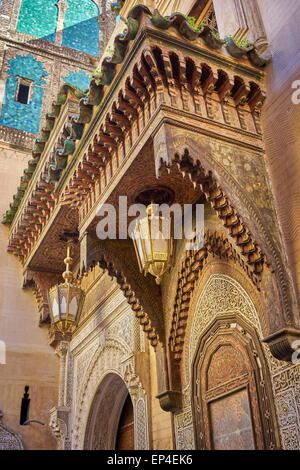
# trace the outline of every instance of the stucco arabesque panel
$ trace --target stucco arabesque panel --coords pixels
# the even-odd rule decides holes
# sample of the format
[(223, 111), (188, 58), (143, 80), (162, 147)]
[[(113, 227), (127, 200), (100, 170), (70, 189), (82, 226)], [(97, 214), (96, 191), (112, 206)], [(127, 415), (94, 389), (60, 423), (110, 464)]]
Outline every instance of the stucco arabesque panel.
[(184, 129), (168, 126), (157, 136), (156, 149), (156, 166), (158, 173), (165, 166), (170, 168), (176, 156), (181, 158), (187, 150), (195, 163), (199, 161), (206, 171), (211, 171), (222, 189), (226, 191), (226, 195), (252, 234), (254, 240), (260, 247), (266, 255), (266, 262), (273, 268), (279, 289), (282, 314), (286, 325), (293, 325), (295, 320), (295, 300), (291, 289), (290, 275), (286, 270), (286, 266), (284, 250), (280, 249), (279, 234), (271, 191), (269, 186), (263, 151), (258, 149), (254, 151), (240, 146), (226, 143), (204, 135), (199, 135), (196, 140), (195, 133)]
[[(199, 339), (204, 331), (217, 316), (227, 314), (235, 314), (242, 317), (248, 322), (255, 327), (261, 339), (262, 333), (258, 313), (251, 299), (240, 283), (230, 276), (221, 274), (213, 274), (203, 282), (203, 287), (198, 298), (189, 330), (190, 333), (185, 350), (185, 375), (183, 387), (183, 411), (175, 416), (176, 443), (178, 449), (189, 449), (195, 447), (191, 403), (191, 368)], [(272, 356), (267, 346), (263, 345), (272, 380), (274, 396), (283, 449), (299, 449), (299, 444), (295, 438), (295, 433), (300, 434), (300, 374), (298, 368), (278, 361)]]
[(149, 442), (147, 408), (147, 399), (143, 387), (135, 373), (135, 367), (133, 351), (135, 350), (135, 316), (124, 300), (122, 293), (118, 292), (112, 298), (105, 301), (88, 321), (86, 325), (74, 339), (71, 344), (71, 349), (74, 356), (74, 385), (72, 410), (72, 426), (74, 430), (72, 438), (72, 448), (83, 448), (85, 435), (85, 431), (91, 406), (99, 385), (107, 374), (114, 373), (120, 376), (124, 380), (133, 401), (135, 417), (135, 448), (144, 449), (149, 448)]

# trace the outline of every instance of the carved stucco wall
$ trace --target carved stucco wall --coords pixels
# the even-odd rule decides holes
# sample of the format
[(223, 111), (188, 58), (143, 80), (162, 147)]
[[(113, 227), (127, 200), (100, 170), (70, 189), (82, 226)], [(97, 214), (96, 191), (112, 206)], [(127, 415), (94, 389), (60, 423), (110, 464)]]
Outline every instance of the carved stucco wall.
[[(73, 429), (72, 444), (72, 449), (83, 449), (90, 412), (94, 398), (105, 377), (109, 374), (117, 374), (125, 383), (132, 400), (134, 409), (134, 425), (135, 449), (149, 449), (148, 414), (148, 399), (142, 384), (135, 372), (135, 361), (133, 351), (141, 351), (142, 339), (143, 334), (131, 310), (124, 299), (122, 293), (117, 292), (113, 297), (104, 302), (89, 320), (86, 325), (73, 340), (71, 344), (72, 359), (74, 368), (73, 380), (69, 381), (68, 387), (72, 389), (72, 402), (70, 406), (72, 410), (70, 420), (70, 428)], [(105, 405), (101, 407), (101, 413), (106, 413), (110, 410)], [(102, 435), (102, 429), (98, 428), (97, 434)], [(100, 421), (105, 421), (104, 414)], [(104, 441), (98, 445), (105, 445)]]
[[(204, 331), (217, 316), (227, 314), (235, 314), (256, 328), (259, 337), (262, 338), (262, 333), (259, 316), (256, 308), (249, 295), (239, 282), (229, 275), (214, 273), (207, 276), (203, 283), (190, 324), (189, 335), (186, 339), (186, 345), (184, 360), (185, 377), (183, 387), (183, 411), (175, 416), (175, 425), (176, 445), (177, 449), (187, 450), (195, 448), (195, 441), (193, 425), (191, 394), (191, 370), (194, 357), (200, 337)], [(300, 367), (280, 362), (272, 357), (267, 346), (263, 344), (264, 349), (271, 376), (281, 438), (282, 448), (286, 450), (295, 450), (300, 448)]]

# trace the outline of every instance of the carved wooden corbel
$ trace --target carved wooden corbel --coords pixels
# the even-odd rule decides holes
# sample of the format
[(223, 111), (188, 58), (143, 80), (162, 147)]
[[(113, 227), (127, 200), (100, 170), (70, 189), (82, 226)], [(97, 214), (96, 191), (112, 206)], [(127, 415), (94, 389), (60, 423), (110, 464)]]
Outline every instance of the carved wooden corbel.
[(157, 389), (158, 393), (156, 397), (159, 399), (160, 405), (163, 410), (169, 412), (178, 412), (182, 407), (182, 397), (179, 367), (172, 358), (172, 353), (166, 350), (165, 346), (160, 343), (157, 347), (155, 352), (156, 356), (157, 380)]
[(49, 322), (50, 314), (48, 300), (48, 292), (51, 287), (62, 280), (60, 274), (37, 271), (27, 269), (24, 275), (23, 283), (23, 287), (26, 288), (31, 287), (35, 295), (38, 307), (39, 315), (40, 315), (39, 320), (40, 324)]
[(300, 349), (300, 330), (295, 329), (291, 328), (286, 328), (288, 329), (283, 329), (263, 339), (263, 341), (268, 345), (273, 356), (277, 359), (282, 361), (291, 362), (293, 361), (293, 355), (296, 351)]

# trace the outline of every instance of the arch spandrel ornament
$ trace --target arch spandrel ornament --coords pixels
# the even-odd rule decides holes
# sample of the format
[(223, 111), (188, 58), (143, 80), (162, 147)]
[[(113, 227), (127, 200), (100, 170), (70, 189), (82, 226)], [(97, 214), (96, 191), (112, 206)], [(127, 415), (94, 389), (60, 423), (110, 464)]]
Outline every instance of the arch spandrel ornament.
[[(229, 237), (234, 240), (250, 269), (259, 279), (263, 286), (265, 281), (264, 271), (268, 270), (267, 277), (271, 276), (273, 288), (279, 292), (278, 303), (270, 309), (270, 330), (266, 339), (275, 357), (282, 360), (289, 360), (293, 351), (291, 343), (300, 336), (299, 311), (295, 308), (296, 302), (284, 253), (280, 246), (280, 238), (274, 210), (272, 194), (268, 185), (263, 150), (248, 143), (235, 141), (226, 135), (220, 140), (205, 130), (201, 135), (184, 127), (180, 128), (164, 124), (154, 138), (154, 150), (157, 178), (165, 167), (170, 172), (175, 164), (185, 178), (187, 174), (195, 186), (199, 185), (229, 233)], [(279, 334), (274, 339), (271, 335), (275, 332)]]

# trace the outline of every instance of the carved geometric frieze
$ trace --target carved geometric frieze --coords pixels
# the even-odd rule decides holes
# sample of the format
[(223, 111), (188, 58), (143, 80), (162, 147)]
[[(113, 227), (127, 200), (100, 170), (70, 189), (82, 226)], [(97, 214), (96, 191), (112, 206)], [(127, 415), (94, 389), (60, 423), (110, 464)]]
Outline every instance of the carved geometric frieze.
[(0, 450), (24, 450), (23, 445), (21, 440), (19, 436), (15, 432), (10, 430), (5, 426), (2, 424), (0, 424)]
[(139, 397), (135, 404), (135, 449), (142, 450), (148, 450), (149, 448), (148, 422), (147, 402), (145, 397)]

